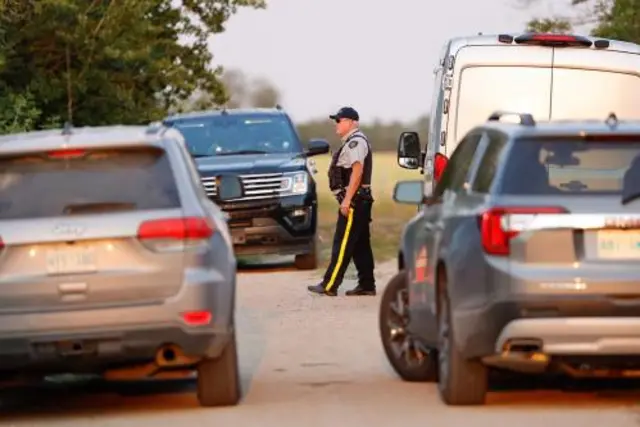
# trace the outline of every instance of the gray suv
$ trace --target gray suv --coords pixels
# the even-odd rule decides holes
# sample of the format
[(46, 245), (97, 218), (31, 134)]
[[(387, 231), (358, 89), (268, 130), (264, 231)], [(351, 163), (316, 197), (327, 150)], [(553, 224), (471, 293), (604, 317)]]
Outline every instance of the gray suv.
[(433, 192), (431, 183), (422, 181), (398, 182), (394, 195), (396, 202), (422, 205), (422, 210), (404, 230), (401, 246), (400, 271), (385, 290), (380, 309), (380, 330), (384, 348), (391, 364), (403, 379), (411, 381), (437, 381), (442, 399), (449, 405), (483, 404), (488, 388), (488, 372), (493, 368), (532, 373), (555, 371), (575, 377), (629, 375), (640, 371), (640, 155), (640, 123), (620, 123), (613, 114), (607, 121), (536, 123), (530, 115), (516, 115), (517, 123), (503, 124), (504, 114), (496, 113), (486, 123), (470, 131), (456, 148)]
[[(177, 131), (124, 127), (82, 128), (0, 136), (0, 374), (3, 379), (36, 378), (58, 373), (98, 373), (109, 379), (153, 378), (197, 369), (198, 399), (203, 406), (234, 405), (241, 399), (234, 322), (236, 274), (236, 262), (223, 213), (206, 195), (195, 167)], [(219, 178), (222, 199), (242, 196), (242, 186), (235, 177)]]

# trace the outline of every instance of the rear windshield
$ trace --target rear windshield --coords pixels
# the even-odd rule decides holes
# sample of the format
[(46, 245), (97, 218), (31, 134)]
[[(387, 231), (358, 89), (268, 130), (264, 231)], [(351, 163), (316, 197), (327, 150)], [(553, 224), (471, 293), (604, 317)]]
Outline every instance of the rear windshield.
[(165, 122), (182, 132), (189, 152), (196, 157), (202, 157), (220, 155), (274, 153), (296, 153), (301, 151), (294, 128), (285, 115), (253, 114), (222, 114), (205, 117), (177, 119)]
[(607, 140), (599, 139), (590, 140), (576, 139), (521, 139), (514, 142), (506, 159), (500, 187), (500, 194), (527, 195), (555, 194), (568, 195), (619, 195), (630, 190), (632, 186), (640, 187), (640, 138), (616, 138)]
[(94, 214), (119, 211), (132, 211), (180, 207), (179, 197), (172, 171), (166, 153), (161, 149), (139, 149), (98, 150), (84, 153), (76, 153), (71, 157), (52, 157), (42, 153), (0, 158), (0, 219), (18, 219)]

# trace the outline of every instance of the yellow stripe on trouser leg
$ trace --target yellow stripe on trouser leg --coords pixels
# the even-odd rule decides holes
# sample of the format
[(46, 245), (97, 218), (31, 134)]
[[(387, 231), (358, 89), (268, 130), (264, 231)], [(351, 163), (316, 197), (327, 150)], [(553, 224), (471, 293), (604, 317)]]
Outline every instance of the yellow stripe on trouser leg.
[(344, 259), (344, 255), (349, 238), (353, 220), (353, 208), (350, 208), (348, 213), (347, 220), (337, 259), (330, 279), (326, 285), (324, 290), (328, 291), (332, 288), (335, 283), (335, 280), (338, 274)]

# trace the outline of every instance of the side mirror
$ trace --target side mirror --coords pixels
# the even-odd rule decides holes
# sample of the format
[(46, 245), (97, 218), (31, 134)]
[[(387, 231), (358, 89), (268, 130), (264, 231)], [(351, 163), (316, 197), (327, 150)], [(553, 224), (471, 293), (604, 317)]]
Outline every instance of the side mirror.
[(393, 200), (397, 203), (404, 204), (419, 205), (423, 203), (425, 199), (424, 192), (425, 187), (423, 180), (411, 180), (409, 181), (401, 181), (396, 183), (393, 193)]
[(330, 149), (330, 145), (326, 140), (322, 139), (311, 139), (308, 144), (308, 147), (305, 153), (307, 157), (319, 155), (328, 153)]
[(221, 175), (217, 177), (216, 184), (217, 194), (217, 198), (222, 201), (227, 201), (244, 197), (244, 188), (241, 180), (238, 176), (234, 175)]
[(399, 166), (406, 169), (418, 169), (420, 165), (420, 161), (423, 157), (421, 154), (421, 148), (419, 136), (417, 132), (403, 132), (400, 136), (398, 143), (397, 158)]

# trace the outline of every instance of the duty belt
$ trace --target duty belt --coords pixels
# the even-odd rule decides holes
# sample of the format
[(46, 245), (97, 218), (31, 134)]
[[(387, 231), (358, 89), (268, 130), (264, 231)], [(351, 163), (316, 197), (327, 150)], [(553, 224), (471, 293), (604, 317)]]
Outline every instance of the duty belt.
[[(365, 192), (370, 194), (371, 193), (371, 189), (370, 185), (363, 185), (357, 190), (356, 194), (361, 191), (365, 191)], [(334, 190), (331, 192), (335, 195), (337, 195), (341, 193), (346, 192), (347, 188), (348, 187), (342, 187), (342, 188)]]

